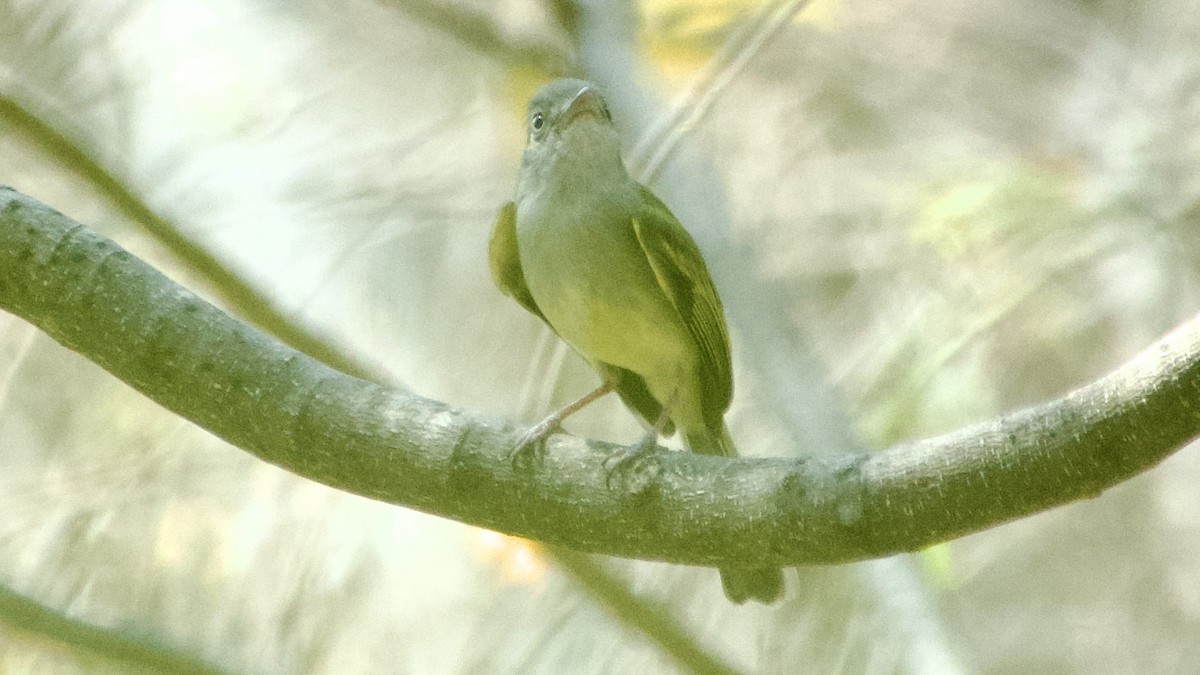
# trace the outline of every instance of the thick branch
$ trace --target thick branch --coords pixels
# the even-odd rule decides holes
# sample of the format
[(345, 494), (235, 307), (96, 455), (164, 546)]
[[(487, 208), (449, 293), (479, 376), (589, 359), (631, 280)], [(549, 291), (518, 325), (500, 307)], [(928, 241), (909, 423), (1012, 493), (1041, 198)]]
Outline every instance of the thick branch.
[(701, 565), (835, 563), (912, 550), (1091, 495), (1149, 468), (1200, 433), (1200, 317), (1191, 320), (1110, 375), (1059, 400), (931, 440), (900, 445), (877, 454), (839, 459), (727, 459), (661, 451), (654, 456), (661, 471), (638, 492), (606, 488), (603, 461), (615, 447), (565, 436), (552, 438), (542, 463), (520, 472), (507, 460), (515, 430), (432, 400), (389, 390), (340, 373), (223, 314), (101, 236), (26, 196), (0, 187), (0, 306), (30, 321), (67, 347), (78, 351), (157, 402), (269, 462), (329, 486), (477, 525), (592, 552)]

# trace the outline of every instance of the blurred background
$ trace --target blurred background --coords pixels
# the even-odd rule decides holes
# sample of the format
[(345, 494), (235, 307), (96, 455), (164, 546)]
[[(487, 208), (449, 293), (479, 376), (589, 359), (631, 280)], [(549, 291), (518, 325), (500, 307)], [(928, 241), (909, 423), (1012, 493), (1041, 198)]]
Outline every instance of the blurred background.
[[(642, 0), (295, 0), (0, 0), (0, 180), (90, 225), (208, 299), (353, 373), (488, 415), (530, 422), (595, 385), (595, 376), (531, 317), (491, 286), (485, 252), (495, 210), (511, 195), (524, 138), (524, 102), (544, 81), (579, 74), (601, 84), (625, 136), (628, 162), (695, 234), (729, 311), (736, 371), (731, 429), (747, 455), (861, 452), (943, 432), (1064, 393), (1103, 374), (1200, 309), (1200, 3), (1193, 0), (811, 0)], [(579, 556), (331, 490), (264, 464), (167, 412), (18, 319), (0, 313), (0, 588), (0, 672), (144, 672), (193, 667), (231, 673), (612, 673), (718, 671), (777, 673), (1190, 673), (1200, 661), (1200, 453), (1194, 446), (1104, 495), (907, 556), (846, 566), (789, 570), (787, 599), (774, 607), (728, 605), (713, 570)], [(618, 442), (635, 440), (640, 428), (613, 398), (572, 419), (571, 432)], [(114, 639), (180, 660), (158, 666), (113, 646)], [(30, 601), (49, 618), (27, 621)]]

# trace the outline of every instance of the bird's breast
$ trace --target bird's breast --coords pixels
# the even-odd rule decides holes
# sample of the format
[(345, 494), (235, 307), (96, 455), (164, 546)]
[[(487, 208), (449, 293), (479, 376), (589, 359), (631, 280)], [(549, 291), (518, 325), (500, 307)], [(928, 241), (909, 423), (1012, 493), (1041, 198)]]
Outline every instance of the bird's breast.
[(677, 372), (688, 363), (693, 351), (680, 317), (660, 287), (639, 244), (631, 224), (631, 212), (604, 204), (586, 209), (564, 209), (524, 218), (518, 209), (517, 228), (518, 249), (528, 289), (547, 320), (561, 336), (587, 359), (623, 367), (652, 379), (657, 371)]

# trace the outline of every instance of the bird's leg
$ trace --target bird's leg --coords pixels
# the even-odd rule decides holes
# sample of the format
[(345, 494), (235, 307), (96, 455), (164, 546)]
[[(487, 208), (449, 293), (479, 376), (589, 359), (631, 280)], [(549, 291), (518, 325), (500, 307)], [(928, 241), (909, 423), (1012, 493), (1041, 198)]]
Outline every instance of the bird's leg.
[(600, 386), (579, 399), (560, 408), (526, 431), (520, 438), (511, 454), (511, 458), (514, 464), (531, 452), (539, 452), (547, 438), (554, 433), (561, 431), (561, 423), (568, 417), (599, 398), (609, 393), (615, 389), (617, 383), (614, 378), (606, 377)]
[(624, 471), (654, 449), (658, 438), (671, 418), (671, 410), (677, 401), (679, 393), (677, 389), (668, 402), (664, 404), (656, 421), (641, 440), (635, 445), (606, 459), (604, 464), (608, 472), (605, 485), (611, 489), (613, 475)]

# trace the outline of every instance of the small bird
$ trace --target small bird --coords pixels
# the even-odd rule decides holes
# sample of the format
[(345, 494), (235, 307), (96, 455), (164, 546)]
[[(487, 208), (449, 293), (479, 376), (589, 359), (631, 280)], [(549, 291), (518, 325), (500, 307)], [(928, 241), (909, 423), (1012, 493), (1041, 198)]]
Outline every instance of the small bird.
[[(652, 192), (629, 176), (620, 153), (620, 139), (606, 103), (593, 84), (577, 79), (561, 79), (544, 86), (529, 102), (526, 120), (528, 135), (513, 200), (500, 209), (488, 248), (491, 273), (498, 288), (548, 325), (595, 369), (603, 382), (598, 388), (547, 417), (520, 439), (518, 452), (541, 444), (571, 414), (613, 390), (628, 407), (651, 426), (644, 440), (631, 451), (618, 457), (614, 470), (653, 448), (659, 434), (670, 436), (678, 428), (689, 451), (730, 457), (737, 453), (723, 417), (732, 399), (732, 364), (723, 306), (697, 245), (668, 208)], [(776, 568), (720, 569), (725, 595), (738, 604), (750, 599), (770, 604), (783, 592), (782, 570)]]

